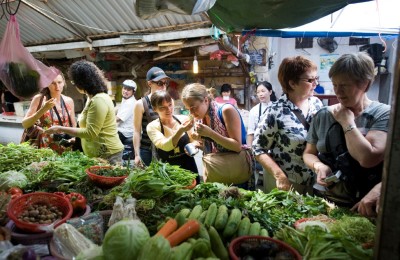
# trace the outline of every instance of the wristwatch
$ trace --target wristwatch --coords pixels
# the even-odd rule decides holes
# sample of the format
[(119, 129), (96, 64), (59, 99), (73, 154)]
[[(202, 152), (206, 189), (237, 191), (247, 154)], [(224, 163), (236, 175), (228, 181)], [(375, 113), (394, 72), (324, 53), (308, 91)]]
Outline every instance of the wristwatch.
[(349, 125), (345, 128), (344, 129), (344, 134), (346, 134), (346, 133), (351, 131), (357, 127), (354, 125)]

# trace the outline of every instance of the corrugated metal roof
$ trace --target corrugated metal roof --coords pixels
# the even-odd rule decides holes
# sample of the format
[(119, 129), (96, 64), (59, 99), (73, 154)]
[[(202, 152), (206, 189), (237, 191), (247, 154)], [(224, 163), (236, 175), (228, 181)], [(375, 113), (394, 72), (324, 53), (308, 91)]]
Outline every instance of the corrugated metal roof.
[[(20, 27), (21, 39), (25, 47), (30, 46), (78, 41), (86, 41), (90, 42), (98, 39), (115, 38), (122, 34), (137, 34), (183, 30), (208, 27), (212, 25), (204, 15), (184, 15), (168, 13), (146, 20), (139, 18), (135, 13), (134, 4), (136, 0), (117, 0), (113, 1), (105, 0), (21, 0), (20, 6), (17, 13), (17, 17)], [(0, 21), (0, 35), (3, 35), (6, 27), (8, 15), (7, 13)], [(19, 1), (14, 1), (8, 4), (15, 10)]]

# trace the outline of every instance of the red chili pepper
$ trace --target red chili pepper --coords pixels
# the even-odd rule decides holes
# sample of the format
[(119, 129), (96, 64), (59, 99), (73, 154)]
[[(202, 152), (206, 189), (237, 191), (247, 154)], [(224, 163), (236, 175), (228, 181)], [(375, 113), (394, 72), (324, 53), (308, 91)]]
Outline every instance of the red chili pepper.
[(13, 195), (17, 194), (21, 194), (22, 196), (23, 192), (22, 189), (21, 189), (18, 187), (12, 187), (8, 190), (8, 194)]
[(86, 199), (82, 194), (73, 192), (74, 193), (67, 194), (66, 197), (71, 202), (74, 212), (75, 213), (79, 213), (85, 210), (86, 208)]
[(64, 197), (66, 196), (66, 193), (62, 192), (54, 192), (54, 194)]

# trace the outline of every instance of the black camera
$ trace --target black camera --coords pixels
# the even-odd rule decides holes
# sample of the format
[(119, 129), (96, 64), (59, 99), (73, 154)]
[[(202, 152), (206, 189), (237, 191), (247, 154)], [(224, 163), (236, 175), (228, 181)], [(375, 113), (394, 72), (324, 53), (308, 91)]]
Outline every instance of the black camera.
[(55, 141), (59, 141), (64, 140), (62, 139), (68, 140), (72, 138), (73, 137), (67, 134), (53, 134), (53, 140)]

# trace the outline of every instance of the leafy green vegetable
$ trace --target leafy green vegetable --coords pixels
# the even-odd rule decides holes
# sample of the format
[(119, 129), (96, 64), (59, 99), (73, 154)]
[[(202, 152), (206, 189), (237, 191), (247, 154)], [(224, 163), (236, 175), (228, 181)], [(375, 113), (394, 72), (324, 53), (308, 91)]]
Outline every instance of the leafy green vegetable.
[(11, 86), (10, 86), (15, 94), (20, 97), (30, 98), (39, 92), (39, 84), (40, 75), (37, 71), (29, 69), (24, 63), (11, 62), (7, 64), (8, 66), (8, 75), (10, 79)]
[(123, 220), (116, 223), (109, 228), (106, 233), (103, 242), (103, 250), (104, 258), (111, 260), (130, 259), (134, 260), (138, 257), (140, 250), (144, 245), (150, 238), (150, 236), (145, 224), (138, 220)]
[(4, 172), (10, 170), (20, 171), (33, 162), (38, 162), (49, 159), (49, 158), (53, 158), (56, 154), (52, 149), (46, 148), (38, 149), (33, 147), (27, 143), (19, 144), (10, 143), (5, 146), (0, 143), (0, 172)]
[(368, 219), (364, 217), (348, 216), (344, 216), (339, 220), (335, 221), (331, 226), (331, 233), (335, 234), (342, 237), (347, 237), (355, 241), (360, 244), (366, 243), (370, 243), (374, 241), (376, 229), (375, 225), (371, 223)]
[(18, 187), (22, 189), (24, 189), (27, 184), (28, 184), (28, 180), (26, 176), (23, 173), (15, 171), (6, 171), (8, 172), (0, 173), (0, 190), (7, 191), (9, 188), (14, 187)]

